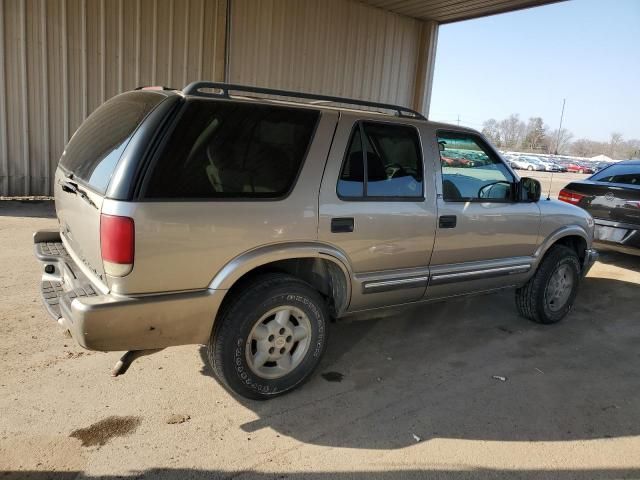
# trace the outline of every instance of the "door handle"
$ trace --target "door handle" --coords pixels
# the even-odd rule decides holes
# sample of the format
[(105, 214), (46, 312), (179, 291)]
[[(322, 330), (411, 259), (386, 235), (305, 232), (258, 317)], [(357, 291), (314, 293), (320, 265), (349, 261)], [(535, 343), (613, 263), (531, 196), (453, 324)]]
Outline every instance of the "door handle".
[(457, 217), (454, 215), (444, 215), (439, 217), (439, 228), (455, 228), (457, 223)]
[(349, 217), (343, 218), (332, 218), (331, 223), (331, 233), (350, 233), (354, 231), (354, 219)]

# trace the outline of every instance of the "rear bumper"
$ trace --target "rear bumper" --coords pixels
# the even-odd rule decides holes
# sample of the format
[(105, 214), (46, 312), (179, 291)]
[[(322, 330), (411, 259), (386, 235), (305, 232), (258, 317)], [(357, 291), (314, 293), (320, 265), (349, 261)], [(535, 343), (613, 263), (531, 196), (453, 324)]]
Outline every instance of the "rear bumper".
[(41, 231), (34, 234), (34, 253), (43, 266), (41, 289), (44, 303), (48, 311), (64, 328), (68, 330), (79, 345), (90, 350), (115, 351), (154, 349), (186, 344), (202, 344), (207, 342), (211, 333), (215, 316), (225, 291), (206, 289), (197, 291), (129, 297), (101, 292), (82, 271), (62, 244), (59, 234), (54, 231)]
[(640, 255), (640, 229), (637, 225), (633, 225), (599, 219), (595, 219), (594, 245), (604, 250), (612, 250), (627, 254)]

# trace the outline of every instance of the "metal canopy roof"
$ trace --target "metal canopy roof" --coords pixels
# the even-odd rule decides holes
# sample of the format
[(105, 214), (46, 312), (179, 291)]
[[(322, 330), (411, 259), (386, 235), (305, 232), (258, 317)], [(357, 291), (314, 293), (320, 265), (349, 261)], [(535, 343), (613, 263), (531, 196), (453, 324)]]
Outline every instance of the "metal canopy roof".
[(431, 20), (441, 23), (448, 23), (518, 10), (557, 2), (563, 0), (360, 0), (365, 3), (385, 10), (422, 20)]

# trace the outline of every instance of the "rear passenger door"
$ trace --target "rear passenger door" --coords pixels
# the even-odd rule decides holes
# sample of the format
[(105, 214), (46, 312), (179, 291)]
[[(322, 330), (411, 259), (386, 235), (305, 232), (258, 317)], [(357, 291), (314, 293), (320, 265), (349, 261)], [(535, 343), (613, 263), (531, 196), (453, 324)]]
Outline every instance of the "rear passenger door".
[(425, 178), (432, 178), (432, 169), (425, 172), (419, 126), (409, 123), (374, 121), (343, 114), (338, 125), (321, 186), (319, 213), (319, 239), (341, 249), (349, 259), (355, 274), (350, 311), (417, 300), (423, 296), (428, 280), (428, 265), (434, 240), (435, 224), (435, 205), (433, 191), (425, 199), (425, 190), (433, 184), (425, 182)]

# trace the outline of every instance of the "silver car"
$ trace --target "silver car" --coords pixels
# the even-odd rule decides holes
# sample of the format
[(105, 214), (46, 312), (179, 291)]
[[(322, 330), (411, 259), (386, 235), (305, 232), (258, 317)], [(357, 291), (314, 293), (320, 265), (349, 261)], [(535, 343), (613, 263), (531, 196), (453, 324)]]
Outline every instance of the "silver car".
[(540, 183), (530, 178), (519, 179), (487, 140), (475, 130), (431, 122), (405, 107), (291, 92), (200, 82), (181, 90), (141, 90), (118, 95), (97, 109), (78, 129), (63, 152), (55, 177), (55, 200), (59, 229), (34, 233), (35, 253), (43, 268), (41, 287), (46, 308), (83, 348), (105, 351), (129, 351), (115, 371), (119, 374), (137, 354), (180, 344), (207, 344), (209, 361), (218, 379), (232, 391), (249, 398), (270, 398), (294, 389), (310, 376), (324, 353), (330, 320), (367, 311), (513, 287), (519, 315), (544, 324), (560, 321), (571, 309), (579, 284), (598, 254), (591, 249), (594, 221), (583, 209), (554, 200), (540, 200)]
[(514, 168), (518, 169), (522, 169), (532, 171), (544, 171), (546, 166), (536, 158), (525, 156), (518, 156), (510, 160), (511, 164)]

